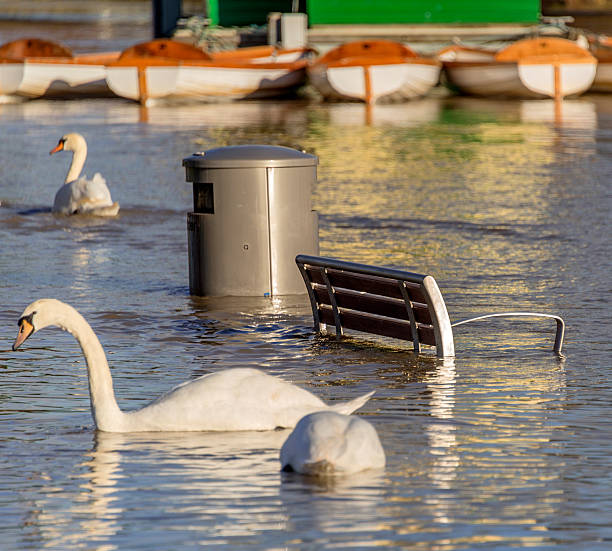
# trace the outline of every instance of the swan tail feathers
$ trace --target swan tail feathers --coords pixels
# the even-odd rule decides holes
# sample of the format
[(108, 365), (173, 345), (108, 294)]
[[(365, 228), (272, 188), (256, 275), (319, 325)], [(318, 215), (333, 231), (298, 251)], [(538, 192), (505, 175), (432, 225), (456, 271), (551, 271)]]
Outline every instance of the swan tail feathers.
[(98, 172), (96, 172), (93, 177), (91, 181), (97, 185), (106, 185), (106, 179)]
[(373, 391), (349, 401), (334, 405), (330, 406), (330, 410), (334, 411), (338, 413), (349, 415), (363, 406), (371, 397), (376, 391)]

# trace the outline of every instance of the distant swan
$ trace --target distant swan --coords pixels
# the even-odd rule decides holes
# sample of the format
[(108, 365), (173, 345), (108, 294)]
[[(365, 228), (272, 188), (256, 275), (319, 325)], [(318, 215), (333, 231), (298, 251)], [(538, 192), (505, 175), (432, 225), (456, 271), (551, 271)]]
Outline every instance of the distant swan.
[(320, 410), (327, 410), (349, 413), (359, 408), (369, 399), (373, 392), (346, 402), (329, 406), (306, 390), (253, 368), (237, 368), (218, 371), (181, 384), (141, 409), (128, 412), (121, 411), (116, 401), (110, 372), (104, 351), (93, 330), (82, 316), (73, 307), (54, 299), (41, 299), (29, 304), (18, 321), (19, 331), (13, 347), (14, 351), (33, 333), (48, 326), (57, 326), (71, 333), (79, 342), (87, 364), (92, 413), (97, 428), (102, 431), (114, 432), (165, 431), (213, 431), (270, 430), (280, 427), (291, 428), (306, 414)]
[(87, 213), (102, 216), (115, 216), (119, 210), (119, 204), (112, 201), (109, 189), (106, 184), (106, 180), (97, 172), (90, 181), (81, 174), (87, 155), (87, 145), (83, 136), (77, 133), (69, 133), (62, 137), (55, 148), (50, 151), (50, 155), (62, 150), (73, 152), (72, 161), (65, 180), (65, 184), (60, 188), (56, 194), (52, 211), (56, 213), (67, 215)]
[(332, 411), (321, 411), (307, 415), (299, 421), (283, 445), (280, 452), (281, 467), (283, 471), (295, 472), (311, 475), (351, 474), (368, 469), (382, 468), (385, 464), (385, 454), (375, 428), (368, 421), (356, 416), (343, 414)]

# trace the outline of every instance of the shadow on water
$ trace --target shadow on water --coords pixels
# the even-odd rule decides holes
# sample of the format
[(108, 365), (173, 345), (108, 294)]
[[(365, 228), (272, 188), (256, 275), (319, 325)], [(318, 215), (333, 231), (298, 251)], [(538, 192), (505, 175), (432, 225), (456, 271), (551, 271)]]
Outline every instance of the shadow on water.
[(37, 208), (32, 208), (18, 211), (17, 214), (21, 216), (29, 216), (44, 213), (48, 213), (52, 212), (50, 207), (39, 207)]

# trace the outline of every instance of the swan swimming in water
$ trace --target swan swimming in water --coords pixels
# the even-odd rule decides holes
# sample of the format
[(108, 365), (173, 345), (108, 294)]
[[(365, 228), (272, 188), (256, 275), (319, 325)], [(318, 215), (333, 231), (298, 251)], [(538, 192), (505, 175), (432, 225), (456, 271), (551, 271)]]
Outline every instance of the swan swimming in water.
[(60, 188), (56, 194), (52, 211), (59, 214), (69, 215), (76, 214), (92, 214), (100, 216), (115, 216), (119, 210), (119, 204), (112, 201), (109, 189), (106, 184), (106, 180), (97, 172), (90, 181), (81, 174), (87, 155), (87, 145), (83, 136), (77, 133), (70, 133), (62, 136), (55, 148), (50, 151), (50, 155), (60, 151), (73, 151), (72, 161), (67, 174), (64, 185)]
[(83, 317), (71, 306), (55, 299), (40, 299), (27, 306), (18, 322), (19, 332), (12, 349), (17, 349), (31, 334), (48, 326), (57, 326), (69, 332), (77, 339), (87, 363), (92, 414), (97, 429), (108, 432), (273, 430), (278, 427), (291, 428), (306, 414), (321, 410), (330, 410), (348, 414), (362, 406), (374, 392), (369, 393), (350, 401), (329, 406), (313, 394), (304, 389), (252, 368), (234, 368), (211, 373), (179, 385), (141, 409), (125, 412), (118, 407), (114, 393), (111, 375), (104, 351), (95, 333)]
[(376, 431), (372, 424), (359, 417), (327, 410), (308, 414), (300, 420), (283, 445), (280, 452), (281, 467), (283, 471), (294, 472), (316, 476), (353, 474), (367, 469), (378, 469), (384, 467), (386, 461), (385, 454)]

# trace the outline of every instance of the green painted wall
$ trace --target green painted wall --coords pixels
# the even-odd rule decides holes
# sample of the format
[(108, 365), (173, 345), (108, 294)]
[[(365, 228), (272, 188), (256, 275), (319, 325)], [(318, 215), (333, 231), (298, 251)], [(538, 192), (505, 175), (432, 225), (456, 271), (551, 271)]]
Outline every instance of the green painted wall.
[[(293, 0), (206, 0), (208, 15), (213, 25), (219, 25), (225, 27), (239, 26), (262, 25), (267, 24), (267, 17), (269, 12), (280, 12), (287, 13), (292, 11)], [(305, 13), (305, 0), (301, 0), (299, 3), (300, 12)]]
[[(299, 12), (308, 13), (309, 25), (326, 24), (405, 24), (428, 23), (492, 23), (515, 22), (535, 23), (539, 21), (540, 11), (540, 0), (299, 0)], [(225, 27), (257, 25), (266, 25), (268, 12), (292, 12), (293, 0), (206, 0), (207, 13), (213, 24)]]
[(538, 22), (540, 14), (540, 0), (389, 0), (307, 0), (309, 25), (326, 24), (404, 24), (427, 23), (467, 23)]
[(206, 0), (205, 5), (206, 15), (211, 21), (211, 25), (219, 25), (219, 5), (218, 0)]

